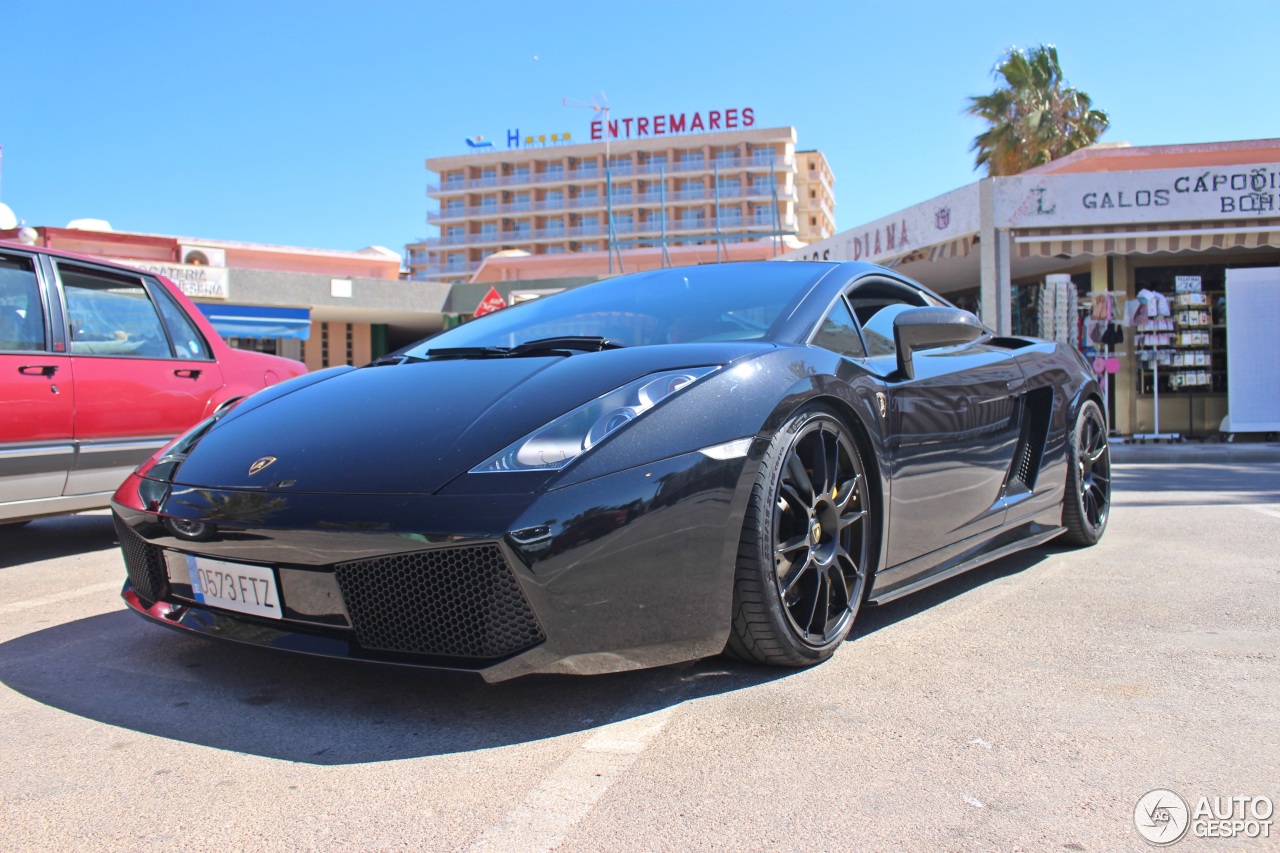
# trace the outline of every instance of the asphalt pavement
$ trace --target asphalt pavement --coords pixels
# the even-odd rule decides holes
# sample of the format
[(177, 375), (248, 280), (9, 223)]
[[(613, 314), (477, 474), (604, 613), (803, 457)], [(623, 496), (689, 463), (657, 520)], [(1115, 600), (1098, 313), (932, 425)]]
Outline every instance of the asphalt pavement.
[[(1092, 549), (1041, 548), (1002, 560), (861, 615), (854, 636), (830, 662), (806, 671), (777, 671), (710, 659), (655, 670), (594, 677), (531, 677), (491, 686), (474, 677), (298, 658), (182, 637), (125, 613), (117, 595), (124, 571), (107, 514), (48, 519), (0, 533), (0, 850), (672, 850), (1044, 850), (1150, 850), (1135, 826), (1135, 803), (1152, 788), (1175, 791), (1194, 809), (1200, 796), (1280, 796), (1280, 462), (1198, 457), (1116, 467), (1116, 503), (1107, 537)], [(1184, 838), (1175, 850), (1277, 850), (1280, 832), (1265, 838)]]

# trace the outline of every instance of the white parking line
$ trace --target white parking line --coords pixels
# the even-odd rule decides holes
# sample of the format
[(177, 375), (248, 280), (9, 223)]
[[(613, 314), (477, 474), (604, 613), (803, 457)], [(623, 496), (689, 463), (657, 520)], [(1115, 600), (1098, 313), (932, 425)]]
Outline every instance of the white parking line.
[(115, 580), (87, 586), (61, 592), (15, 602), (0, 606), (0, 614), (8, 613), (53, 604), (87, 595), (110, 590), (119, 590), (123, 584), (123, 580)]
[(1246, 508), (1256, 512), (1278, 518), (1280, 518), (1280, 508), (1270, 505), (1265, 505), (1245, 504)]
[(531, 791), (520, 806), (509, 813), (474, 842), (469, 849), (475, 853), (554, 850), (590, 810), (610, 786), (637, 758), (665, 726), (677, 705), (641, 716), (614, 723), (600, 729)]

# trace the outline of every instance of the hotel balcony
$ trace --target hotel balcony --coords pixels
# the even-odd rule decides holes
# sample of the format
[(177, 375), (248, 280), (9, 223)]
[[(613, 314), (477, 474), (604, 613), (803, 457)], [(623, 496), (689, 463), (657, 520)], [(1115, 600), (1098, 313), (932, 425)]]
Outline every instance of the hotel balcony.
[[(760, 155), (741, 157), (680, 160), (666, 163), (615, 164), (612, 168), (613, 179), (640, 176), (648, 176), (714, 172), (718, 169), (724, 171), (767, 171), (773, 168), (790, 171), (796, 164), (794, 156), (781, 157)], [(605, 168), (597, 165), (557, 171), (507, 175), (469, 179), (448, 180), (427, 185), (427, 196), (438, 197), (499, 187), (512, 187), (596, 180), (605, 181)]]
[[(441, 246), (474, 248), (504, 245), (521, 247), (539, 243), (553, 243), (583, 239), (601, 239), (607, 237), (607, 225), (602, 222), (569, 226), (534, 229), (519, 229), (435, 238), (425, 238), (417, 242), (415, 246), (437, 247)], [(698, 219), (673, 219), (666, 222), (665, 233), (677, 236), (693, 234), (715, 235), (717, 224), (715, 217), (703, 217)], [(764, 231), (773, 230), (773, 217), (729, 216), (719, 219), (719, 229), (723, 234), (739, 230)], [(631, 237), (637, 235), (659, 235), (663, 230), (661, 222), (654, 220), (615, 223), (615, 232), (618, 237)], [(425, 267), (444, 269), (449, 264), (431, 264), (425, 251), (410, 251), (409, 264), (415, 269)], [(782, 231), (795, 231), (797, 227), (796, 217), (779, 217), (779, 226)]]
[[(537, 201), (482, 205), (428, 212), (426, 222), (431, 223), (527, 215), (533, 213), (567, 211), (604, 210), (607, 206), (603, 195), (591, 197), (570, 198), (558, 201)], [(719, 200), (752, 200), (760, 202), (773, 202), (772, 188), (755, 186), (722, 187), (719, 192)], [(613, 206), (615, 210), (638, 206), (651, 206), (662, 202), (663, 194), (658, 192), (632, 193), (614, 193)], [(665, 197), (668, 205), (698, 201), (715, 203), (716, 191), (710, 188), (667, 191)], [(777, 197), (778, 202), (797, 200), (796, 190), (778, 188)]]

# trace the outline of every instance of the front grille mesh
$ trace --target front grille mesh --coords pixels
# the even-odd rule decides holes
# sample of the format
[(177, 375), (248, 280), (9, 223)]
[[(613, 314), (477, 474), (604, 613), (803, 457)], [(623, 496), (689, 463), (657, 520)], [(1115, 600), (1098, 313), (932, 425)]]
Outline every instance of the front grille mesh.
[(159, 547), (148, 543), (117, 517), (114, 517), (115, 526), (124, 557), (130, 585), (139, 598), (149, 605), (161, 600), (168, 592), (167, 576)]
[(500, 658), (542, 643), (546, 638), (512, 571), (496, 543), (445, 548), (348, 563), (335, 567), (335, 574), (359, 642), (366, 649), (466, 658)]

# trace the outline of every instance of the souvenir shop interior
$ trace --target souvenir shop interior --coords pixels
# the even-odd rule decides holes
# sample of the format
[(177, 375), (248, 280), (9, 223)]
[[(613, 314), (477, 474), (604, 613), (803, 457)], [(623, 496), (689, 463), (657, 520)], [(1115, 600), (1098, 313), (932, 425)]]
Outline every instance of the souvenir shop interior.
[(1112, 279), (1115, 290), (1094, 291), (1091, 273), (1046, 275), (1039, 282), (1014, 284), (1012, 317), (1014, 334), (1038, 336), (1069, 343), (1082, 351), (1106, 391), (1108, 418), (1113, 431), (1141, 440), (1221, 439), (1220, 425), (1227, 412), (1229, 381), (1227, 351), (1226, 270), (1273, 266), (1255, 257), (1210, 264), (1171, 263), (1151, 258), (1129, 258)]

